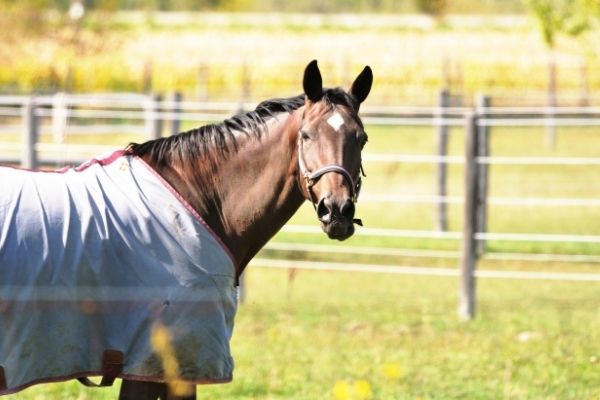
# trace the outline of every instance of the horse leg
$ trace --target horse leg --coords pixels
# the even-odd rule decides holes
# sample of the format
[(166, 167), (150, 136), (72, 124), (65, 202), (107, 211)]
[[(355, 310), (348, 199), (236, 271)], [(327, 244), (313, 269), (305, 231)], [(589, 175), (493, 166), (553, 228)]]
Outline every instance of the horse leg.
[(168, 387), (165, 383), (160, 383), (137, 381), (132, 381), (123, 379), (120, 390), (119, 400), (196, 400), (196, 396), (195, 389), (191, 395), (184, 397), (179, 397), (169, 393)]
[(137, 381), (127, 380), (123, 379), (120, 390), (119, 396), (119, 400), (167, 400), (167, 389), (166, 384), (160, 383)]
[(197, 399), (196, 394), (195, 385), (190, 385), (190, 390), (191, 394), (186, 396), (175, 396), (174, 394), (170, 393), (167, 385), (164, 386), (166, 386), (167, 395), (165, 399), (166, 400), (195, 400)]

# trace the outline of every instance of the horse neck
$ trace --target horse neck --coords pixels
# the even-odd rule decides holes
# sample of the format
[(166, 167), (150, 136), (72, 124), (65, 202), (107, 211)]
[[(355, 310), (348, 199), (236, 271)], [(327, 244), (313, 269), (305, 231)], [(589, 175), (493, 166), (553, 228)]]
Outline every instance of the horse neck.
[(230, 250), (235, 260), (238, 276), (248, 263), (272, 236), (276, 234), (298, 209), (304, 200), (298, 185), (297, 164), (297, 137), (299, 129), (301, 110), (296, 110), (293, 114), (282, 113), (268, 120), (265, 132), (260, 135), (240, 133), (235, 140), (235, 150), (225, 156), (218, 154), (217, 148), (209, 157), (213, 166), (206, 169), (207, 158), (198, 159), (198, 165), (181, 172), (173, 184)]

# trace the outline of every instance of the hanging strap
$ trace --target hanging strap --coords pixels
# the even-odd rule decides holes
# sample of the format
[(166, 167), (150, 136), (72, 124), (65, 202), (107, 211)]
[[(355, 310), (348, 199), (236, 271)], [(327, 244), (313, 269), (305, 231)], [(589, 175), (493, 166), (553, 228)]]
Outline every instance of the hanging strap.
[(3, 391), (7, 390), (7, 385), (5, 373), (4, 369), (1, 365), (0, 367), (0, 392)]
[(96, 384), (86, 377), (82, 378), (78, 378), (78, 381), (84, 385), (90, 387), (101, 387), (112, 386), (116, 378), (122, 373), (123, 367), (123, 360), (124, 358), (123, 353), (117, 350), (109, 350), (104, 351), (102, 359), (102, 378), (100, 383)]

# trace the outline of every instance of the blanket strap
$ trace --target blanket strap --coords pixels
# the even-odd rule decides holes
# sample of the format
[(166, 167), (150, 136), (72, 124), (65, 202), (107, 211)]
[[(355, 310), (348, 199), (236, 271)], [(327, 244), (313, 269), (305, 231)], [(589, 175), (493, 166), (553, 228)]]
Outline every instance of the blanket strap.
[(124, 358), (123, 353), (117, 350), (111, 350), (109, 349), (104, 351), (102, 359), (102, 378), (99, 384), (92, 382), (88, 377), (78, 378), (78, 381), (84, 385), (90, 387), (101, 387), (112, 386), (115, 380), (122, 371), (123, 369), (123, 360)]
[(8, 390), (7, 389), (7, 384), (4, 369), (1, 365), (0, 368), (0, 391)]

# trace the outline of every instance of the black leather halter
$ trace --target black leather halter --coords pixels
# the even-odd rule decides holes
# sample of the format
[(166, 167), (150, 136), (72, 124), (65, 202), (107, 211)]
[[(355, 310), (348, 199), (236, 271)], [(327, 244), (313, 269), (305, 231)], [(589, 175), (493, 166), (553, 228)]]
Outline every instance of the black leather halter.
[[(307, 195), (307, 199), (311, 201), (314, 209), (317, 210), (317, 206), (313, 194), (312, 188), (322, 176), (328, 173), (336, 173), (341, 174), (348, 184), (351, 198), (353, 203), (356, 203), (359, 195), (362, 183), (362, 179), (360, 174), (355, 182), (350, 173), (343, 166), (335, 164), (329, 164), (319, 168), (315, 171), (308, 170), (304, 161), (302, 150), (302, 136), (301, 132), (298, 136), (298, 142), (297, 146), (298, 150), (298, 162), (300, 174), (304, 180), (306, 187)], [(361, 226), (363, 222), (359, 219), (354, 219), (353, 222)], [(366, 176), (361, 164), (360, 169), (362, 176)]]

